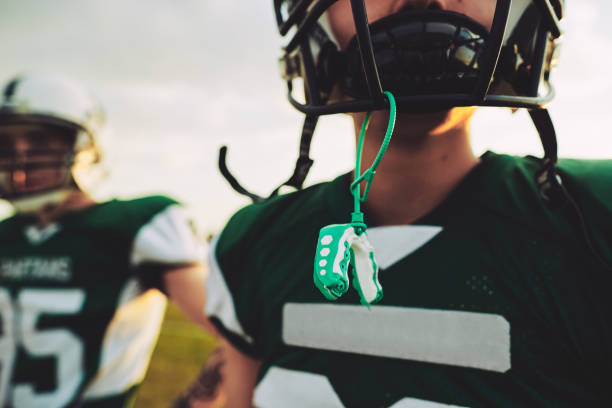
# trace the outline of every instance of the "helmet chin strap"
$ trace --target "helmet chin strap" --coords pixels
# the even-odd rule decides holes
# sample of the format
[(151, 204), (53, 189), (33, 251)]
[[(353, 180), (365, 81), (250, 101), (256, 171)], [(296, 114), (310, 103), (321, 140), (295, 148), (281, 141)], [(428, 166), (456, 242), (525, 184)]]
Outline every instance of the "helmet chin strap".
[(65, 201), (71, 191), (70, 187), (62, 189), (35, 194), (29, 196), (8, 200), (18, 214), (33, 214), (50, 205), (57, 205)]
[(292, 187), (300, 191), (314, 161), (310, 157), (310, 147), (312, 139), (319, 117), (315, 115), (306, 115), (304, 122), (300, 142), (299, 153), (293, 174), (289, 179), (280, 185), (266, 198), (251, 192), (241, 185), (228, 168), (226, 162), (227, 150), (227, 146), (223, 146), (219, 149), (218, 164), (219, 169), (222, 175), (234, 190), (240, 194), (248, 197), (254, 202), (261, 202), (274, 197), (278, 195), (283, 186)]
[(557, 170), (556, 165), (558, 160), (557, 149), (557, 141), (555, 129), (549, 113), (547, 109), (529, 110), (531, 117), (540, 137), (544, 151), (544, 158), (540, 160), (540, 167), (536, 174), (536, 182), (542, 199), (552, 208), (564, 210), (568, 216), (568, 220), (582, 233), (585, 245), (596, 261), (608, 272), (612, 272), (612, 267), (596, 244), (581, 208), (564, 184)]
[(544, 201), (555, 204), (564, 198), (562, 191), (562, 183), (557, 173), (556, 166), (558, 160), (557, 149), (557, 141), (555, 129), (549, 113), (547, 109), (539, 109), (535, 110), (529, 110), (529, 113), (538, 133), (540, 137), (544, 152), (544, 156), (540, 168), (536, 174), (536, 180), (541, 196)]

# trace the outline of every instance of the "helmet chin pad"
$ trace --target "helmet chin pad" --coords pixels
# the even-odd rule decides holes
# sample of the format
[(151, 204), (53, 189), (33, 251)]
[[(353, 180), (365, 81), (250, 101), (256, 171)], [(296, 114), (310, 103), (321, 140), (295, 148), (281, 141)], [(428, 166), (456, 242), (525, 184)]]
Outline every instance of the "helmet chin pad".
[(11, 199), (8, 200), (18, 214), (30, 214), (35, 213), (46, 207), (53, 205), (57, 205), (65, 201), (72, 189), (67, 188), (65, 189), (59, 189)]
[[(398, 97), (455, 93), (459, 94), (471, 93), (475, 86), (489, 33), (484, 26), (464, 15), (452, 12), (432, 10), (407, 10), (379, 20), (371, 25), (370, 30), (374, 53), (383, 89), (391, 92)], [(368, 98), (368, 88), (363, 71), (357, 38), (353, 37), (345, 51), (341, 52), (344, 68), (337, 76), (336, 82), (344, 94), (356, 98)], [(331, 59), (321, 58), (321, 62)]]

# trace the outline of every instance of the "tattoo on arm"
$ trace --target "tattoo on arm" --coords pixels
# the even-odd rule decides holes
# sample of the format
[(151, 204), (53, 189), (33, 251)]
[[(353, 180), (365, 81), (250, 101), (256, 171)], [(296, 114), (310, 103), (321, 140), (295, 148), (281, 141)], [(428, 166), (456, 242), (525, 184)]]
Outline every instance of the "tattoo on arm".
[(221, 404), (225, 397), (221, 391), (221, 385), (223, 380), (222, 375), (222, 367), (224, 363), (224, 358), (222, 349), (218, 346), (209, 357), (200, 373), (190, 385), (174, 403), (173, 408), (188, 407), (197, 402), (202, 403), (208, 403), (212, 406), (217, 406), (217, 404)]

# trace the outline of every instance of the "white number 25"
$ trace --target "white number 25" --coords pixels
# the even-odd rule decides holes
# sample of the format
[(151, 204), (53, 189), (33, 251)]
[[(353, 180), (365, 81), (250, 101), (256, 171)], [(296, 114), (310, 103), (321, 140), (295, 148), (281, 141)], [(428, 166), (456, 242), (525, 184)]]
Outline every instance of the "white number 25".
[[(59, 328), (36, 330), (37, 322), (41, 315), (74, 314), (79, 312), (83, 306), (86, 294), (80, 289), (24, 289), (19, 292), (14, 303), (8, 290), (0, 288), (0, 313), (2, 338), (0, 336), (0, 407), (5, 405), (49, 408), (62, 406), (69, 402), (83, 380), (83, 358), (84, 348), (81, 340), (67, 329)], [(34, 357), (51, 356), (56, 358), (56, 389), (50, 392), (36, 393), (34, 384), (28, 383), (11, 384), (12, 373), (16, 358), (18, 345), (22, 346), (28, 354)]]

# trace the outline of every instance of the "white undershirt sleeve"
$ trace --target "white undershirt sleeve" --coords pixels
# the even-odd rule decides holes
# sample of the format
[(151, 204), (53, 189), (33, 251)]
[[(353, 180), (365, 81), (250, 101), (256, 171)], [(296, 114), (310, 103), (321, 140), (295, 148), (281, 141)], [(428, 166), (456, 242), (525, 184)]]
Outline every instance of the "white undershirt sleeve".
[(205, 254), (204, 244), (195, 233), (192, 219), (186, 209), (177, 203), (166, 208), (157, 214), (146, 224), (141, 227), (135, 238), (130, 259), (131, 266), (137, 266), (144, 263), (176, 264), (193, 263), (204, 264)]
[(224, 328), (239, 336), (250, 344), (254, 340), (246, 333), (237, 317), (233, 297), (225, 281), (224, 276), (216, 257), (215, 252), (219, 237), (217, 235), (211, 242), (208, 256), (209, 266), (209, 273), (206, 288), (206, 300), (205, 312), (208, 316), (217, 318), (223, 324)]

